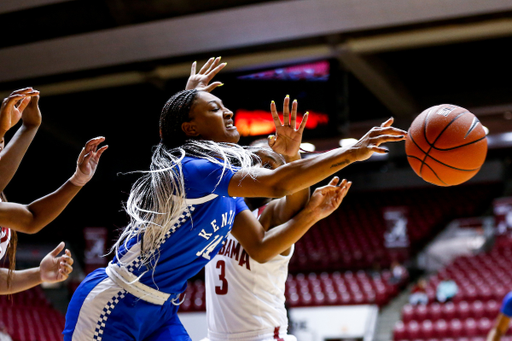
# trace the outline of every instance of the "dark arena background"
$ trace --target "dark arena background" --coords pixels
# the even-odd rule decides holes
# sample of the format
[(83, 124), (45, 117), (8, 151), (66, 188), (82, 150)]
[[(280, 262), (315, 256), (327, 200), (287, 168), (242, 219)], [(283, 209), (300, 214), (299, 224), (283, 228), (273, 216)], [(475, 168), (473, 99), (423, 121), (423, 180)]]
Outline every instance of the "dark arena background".
[[(273, 133), (269, 101), (275, 100), (280, 111), (284, 96), (299, 100), (299, 118), (308, 110), (311, 114), (303, 137), (305, 156), (350, 144), (393, 115), (397, 127), (407, 130), (414, 118), (428, 107), (444, 103), (459, 105), (471, 111), (488, 130), (488, 152), (485, 164), (473, 179), (456, 187), (438, 187), (421, 180), (408, 165), (403, 142), (389, 145), (389, 153), (349, 166), (336, 175), (354, 182), (340, 209), (310, 229), (297, 244), (290, 266), (286, 292), (291, 334), (302, 340), (485, 340), (498, 315), (502, 299), (512, 288), (512, 62), (512, 2), (508, 0), (300, 0), (284, 1), (234, 0), (199, 1), (123, 0), (74, 1), (70, 0), (1, 0), (0, 5), (0, 92), (2, 99), (18, 88), (29, 86), (39, 90), (43, 123), (5, 193), (10, 202), (28, 203), (58, 188), (74, 171), (81, 147), (91, 137), (105, 136), (108, 147), (94, 177), (56, 220), (34, 236), (19, 234), (17, 269), (37, 266), (44, 255), (62, 240), (72, 250), (76, 268), (68, 280), (57, 285), (37, 287), (10, 297), (0, 296), (0, 327), (16, 341), (61, 340), (66, 307), (73, 292), (89, 271), (104, 266), (113, 256), (108, 251), (128, 219), (122, 208), (134, 181), (141, 175), (131, 172), (148, 169), (153, 147), (159, 143), (158, 118), (163, 105), (171, 95), (184, 88), (194, 60), (201, 66), (208, 58), (220, 56), (227, 65), (215, 78), (225, 84), (212, 92), (234, 112), (242, 146)], [(194, 341), (206, 337), (203, 272), (191, 280), (179, 315)], [(444, 301), (437, 296), (440, 284), (449, 280), (456, 282), (457, 294)], [(411, 297), (418, 292), (426, 294), (427, 303), (415, 305)], [(8, 142), (18, 125), (5, 135)]]

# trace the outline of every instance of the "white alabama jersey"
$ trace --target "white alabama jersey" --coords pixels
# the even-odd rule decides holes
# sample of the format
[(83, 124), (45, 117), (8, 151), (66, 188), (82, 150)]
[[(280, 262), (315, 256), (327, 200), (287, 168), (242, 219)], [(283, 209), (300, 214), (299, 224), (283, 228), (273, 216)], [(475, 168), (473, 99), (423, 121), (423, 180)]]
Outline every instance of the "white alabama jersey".
[(11, 232), (9, 228), (0, 227), (0, 259), (2, 259), (6, 253), (8, 248), (11, 236)]
[[(293, 245), (289, 255), (285, 256), (279, 255), (264, 264), (260, 264), (252, 259), (232, 235), (228, 235), (226, 242), (220, 251), (205, 268), (206, 288), (207, 324), (210, 339), (228, 340), (252, 335), (261, 336), (266, 333), (277, 334), (277, 339), (287, 334), (288, 321), (285, 306), (285, 284), (288, 273), (288, 264), (293, 253)], [(253, 213), (258, 216), (256, 209)]]

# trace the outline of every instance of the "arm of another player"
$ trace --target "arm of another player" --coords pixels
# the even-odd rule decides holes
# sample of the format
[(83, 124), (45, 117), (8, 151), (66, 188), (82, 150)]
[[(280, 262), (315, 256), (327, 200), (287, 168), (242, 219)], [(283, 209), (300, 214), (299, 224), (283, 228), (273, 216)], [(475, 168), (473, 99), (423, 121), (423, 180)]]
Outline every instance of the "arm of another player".
[(509, 292), (504, 298), (502, 302), (502, 306), (501, 307), (500, 312), (494, 326), (490, 331), (487, 338), (487, 341), (498, 341), (507, 331), (509, 326), (510, 318), (512, 315), (512, 292)]
[(486, 341), (499, 341), (502, 336), (505, 335), (509, 327), (510, 319), (511, 318), (507, 316), (502, 313), (501, 312), (498, 316), (494, 326), (493, 327), (490, 331), (487, 337)]
[(57, 217), (86, 183), (91, 179), (95, 172), (101, 155), (109, 146), (104, 146), (98, 149), (99, 144), (106, 140), (102, 137), (97, 137), (87, 142), (86, 146), (82, 150), (78, 158), (76, 171), (73, 176), (54, 192), (27, 205), (7, 202), (5, 203), (0, 203), (0, 226), (7, 227), (19, 232), (31, 234), (38, 232)]
[(279, 198), (309, 187), (323, 180), (339, 171), (348, 165), (357, 161), (363, 161), (371, 157), (374, 152), (381, 153), (387, 153), (387, 149), (379, 146), (384, 143), (404, 140), (407, 132), (391, 126), (394, 119), (390, 118), (379, 127), (375, 127), (370, 130), (355, 144), (349, 148), (337, 148), (328, 152), (292, 162), (274, 170), (270, 170), (262, 168), (252, 168), (248, 170), (243, 169), (234, 174), (230, 181), (228, 191), (230, 197), (256, 197)]
[[(283, 105), (283, 124), (278, 117), (274, 122), (276, 129), (276, 136), (269, 136), (269, 145), (273, 151), (282, 155), (287, 163), (301, 159), (300, 151), (300, 147), (304, 130), (307, 120), (307, 113), (304, 117), (298, 129), (297, 126), (297, 114), (298, 104), (296, 100), (293, 101), (290, 113), (290, 97), (286, 95)], [(310, 189), (308, 187), (293, 193), (291, 193), (282, 198), (271, 201), (263, 212), (259, 220), (266, 230), (270, 228), (284, 223), (290, 219), (305, 206), (310, 197)], [(272, 101), (270, 110), (276, 112), (276, 104)]]
[(327, 186), (321, 187), (315, 190), (306, 206), (294, 217), (285, 223), (278, 226), (267, 232), (263, 228), (256, 218), (247, 209), (236, 216), (232, 231), (233, 236), (237, 239), (252, 259), (263, 264), (289, 248), (301, 238), (315, 223), (331, 214), (339, 206), (349, 190), (351, 183), (344, 180), (340, 182), (336, 176)]
[(38, 106), (39, 96), (39, 91), (30, 88), (27, 88), (14, 91), (11, 95), (14, 94), (25, 96), (18, 106), (13, 106), (9, 109), (13, 111), (12, 116), (21, 117), (23, 123), (4, 149), (0, 152), (0, 191), (4, 190), (16, 172), (41, 123), (41, 113)]
[(59, 257), (58, 255), (64, 248), (65, 244), (62, 241), (54, 250), (45, 256), (41, 262), (39, 267), (23, 270), (19, 270), (13, 271), (13, 276), (9, 287), (7, 285), (8, 269), (4, 268), (0, 268), (0, 294), (4, 295), (8, 294), (12, 294), (26, 290), (36, 286), (44, 282), (49, 283), (61, 282), (68, 278), (73, 269), (72, 265), (74, 261), (68, 249), (66, 249), (64, 254)]

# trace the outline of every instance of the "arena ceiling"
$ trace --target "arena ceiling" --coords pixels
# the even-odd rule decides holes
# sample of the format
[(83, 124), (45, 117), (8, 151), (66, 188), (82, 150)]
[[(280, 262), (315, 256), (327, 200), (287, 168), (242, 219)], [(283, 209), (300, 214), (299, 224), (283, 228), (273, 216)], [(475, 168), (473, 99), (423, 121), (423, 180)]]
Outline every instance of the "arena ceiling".
[[(82, 1), (64, 0), (3, 0), (0, 4), (0, 27), (4, 33), (0, 43), (0, 90), (4, 97), (11, 89), (28, 84), (36, 86), (48, 96), (150, 82), (187, 76), (191, 61), (205, 59), (212, 55), (221, 55), (229, 62), (226, 72), (322, 58), (336, 58), (385, 107), (400, 120), (409, 121), (423, 108), (443, 102), (456, 103), (472, 110), (495, 132), (512, 130), (512, 69), (510, 65), (510, 47), (512, 43), (512, 2), (508, 0), (349, 0), (273, 1), (239, 0), (196, 1), (120, 0)], [(376, 115), (360, 112), (358, 121), (372, 121)]]

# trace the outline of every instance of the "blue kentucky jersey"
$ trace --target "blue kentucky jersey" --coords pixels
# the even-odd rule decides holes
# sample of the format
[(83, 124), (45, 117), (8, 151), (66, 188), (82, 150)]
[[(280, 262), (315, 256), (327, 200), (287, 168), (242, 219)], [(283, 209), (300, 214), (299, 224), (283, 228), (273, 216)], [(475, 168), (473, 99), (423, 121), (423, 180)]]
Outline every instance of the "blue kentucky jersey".
[(510, 318), (511, 316), (512, 318), (512, 292), (509, 292), (505, 297), (502, 302), (502, 306), (500, 310), (504, 315)]
[[(120, 248), (119, 252), (122, 262), (130, 272), (140, 278), (140, 282), (158, 290), (168, 293), (178, 293), (185, 290), (187, 280), (198, 273), (219, 251), (227, 235), (231, 230), (236, 215), (247, 208), (243, 198), (234, 198), (228, 196), (228, 186), (234, 172), (227, 168), (222, 175), (223, 167), (203, 159), (189, 157), (185, 157), (182, 162), (182, 166), (188, 210), (183, 213), (178, 222), (168, 233), (166, 238), (160, 246), (157, 266), (153, 268), (147, 266), (141, 262), (140, 255), (141, 241), (137, 238), (133, 238)], [(112, 262), (119, 263), (117, 256)]]

